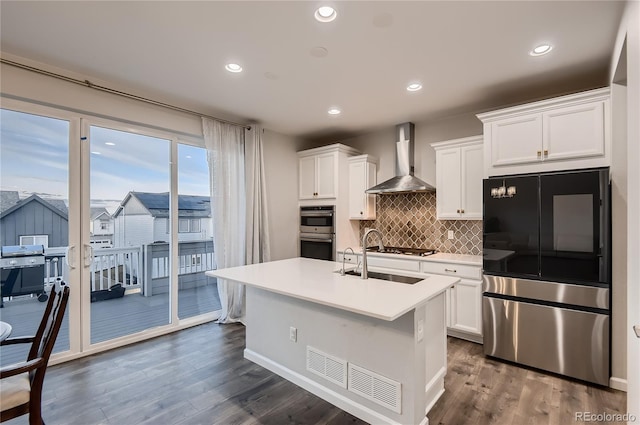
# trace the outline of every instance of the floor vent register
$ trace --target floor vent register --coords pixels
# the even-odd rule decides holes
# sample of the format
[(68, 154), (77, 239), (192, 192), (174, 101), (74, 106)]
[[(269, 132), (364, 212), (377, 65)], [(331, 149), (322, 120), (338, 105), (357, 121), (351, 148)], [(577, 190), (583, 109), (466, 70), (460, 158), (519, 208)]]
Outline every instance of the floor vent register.
[(401, 383), (387, 378), (369, 370), (323, 352), (311, 346), (307, 346), (306, 365), (307, 370), (371, 401), (395, 412), (401, 415)]

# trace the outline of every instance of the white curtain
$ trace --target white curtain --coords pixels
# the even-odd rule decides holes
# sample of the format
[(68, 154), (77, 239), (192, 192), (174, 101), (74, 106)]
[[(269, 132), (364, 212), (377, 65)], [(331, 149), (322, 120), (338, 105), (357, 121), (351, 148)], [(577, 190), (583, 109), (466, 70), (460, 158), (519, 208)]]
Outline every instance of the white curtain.
[[(244, 131), (243, 127), (223, 123), (203, 117), (203, 132), (209, 160), (211, 196), (211, 208), (214, 227), (214, 253), (217, 269), (245, 265), (246, 229), (246, 191), (245, 174)], [(217, 283), (222, 309), (218, 323), (229, 323), (242, 321), (244, 314), (244, 285), (218, 278)]]
[(246, 216), (247, 220), (246, 225), (246, 264), (252, 264), (270, 261), (270, 241), (268, 227), (267, 200), (262, 138), (264, 131), (261, 126), (254, 125), (249, 129), (245, 131), (245, 154), (246, 176)]

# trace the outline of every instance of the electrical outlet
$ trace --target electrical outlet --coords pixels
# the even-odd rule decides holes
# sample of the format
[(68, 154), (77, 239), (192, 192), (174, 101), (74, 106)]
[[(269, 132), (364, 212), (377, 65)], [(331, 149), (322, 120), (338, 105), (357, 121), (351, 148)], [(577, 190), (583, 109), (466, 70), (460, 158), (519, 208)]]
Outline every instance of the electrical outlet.
[(452, 230), (448, 230), (448, 239), (450, 240), (454, 239), (454, 231)]
[(293, 327), (290, 327), (289, 337), (291, 342), (297, 342), (297, 328)]
[(417, 325), (417, 337), (418, 343), (420, 340), (421, 342), (424, 337), (424, 321), (423, 319), (419, 319)]

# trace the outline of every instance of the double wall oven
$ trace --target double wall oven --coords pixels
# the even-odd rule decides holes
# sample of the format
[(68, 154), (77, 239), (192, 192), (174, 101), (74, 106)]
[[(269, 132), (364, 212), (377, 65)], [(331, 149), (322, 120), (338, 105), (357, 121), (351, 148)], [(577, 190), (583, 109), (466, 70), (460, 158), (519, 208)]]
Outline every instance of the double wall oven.
[(326, 206), (304, 206), (300, 207), (300, 229), (299, 238), (300, 256), (302, 257), (334, 261), (335, 259), (335, 206), (330, 205)]
[(484, 203), (483, 256), (484, 281), (483, 312), (484, 350), (485, 354), (607, 386), (610, 374), (611, 225), (610, 208), (610, 185), (608, 168), (580, 171), (558, 172), (489, 178), (484, 180), (483, 197)]

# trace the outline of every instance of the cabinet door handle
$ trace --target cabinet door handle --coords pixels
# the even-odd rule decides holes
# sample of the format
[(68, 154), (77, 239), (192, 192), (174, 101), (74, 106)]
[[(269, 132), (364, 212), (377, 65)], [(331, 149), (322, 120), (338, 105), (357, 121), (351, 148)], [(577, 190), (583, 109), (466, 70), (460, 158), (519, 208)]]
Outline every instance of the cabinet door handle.
[(547, 157), (548, 155), (548, 150), (545, 149), (543, 152), (544, 156)]
[(460, 213), (464, 213), (464, 209), (462, 209), (461, 208)]
[(539, 149), (537, 152), (537, 157), (540, 158), (542, 154), (542, 153)]
[(457, 213), (461, 213), (461, 210), (459, 209), (456, 210)]
[(360, 215), (363, 215), (363, 212), (361, 210)]
[(445, 268), (444, 271), (447, 272), (457, 273), (457, 270), (453, 269), (449, 269)]

